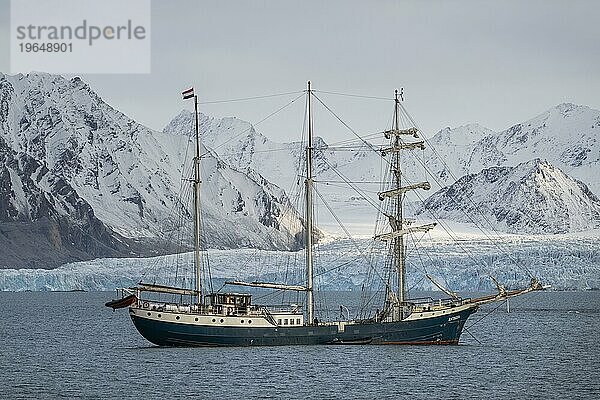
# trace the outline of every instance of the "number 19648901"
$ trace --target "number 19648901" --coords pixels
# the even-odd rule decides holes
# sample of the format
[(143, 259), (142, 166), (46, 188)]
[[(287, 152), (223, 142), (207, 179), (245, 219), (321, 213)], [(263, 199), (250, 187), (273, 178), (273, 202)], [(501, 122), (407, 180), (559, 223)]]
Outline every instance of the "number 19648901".
[(55, 52), (59, 53), (72, 52), (72, 43), (35, 43), (27, 42), (25, 43), (19, 43), (19, 47), (21, 52)]

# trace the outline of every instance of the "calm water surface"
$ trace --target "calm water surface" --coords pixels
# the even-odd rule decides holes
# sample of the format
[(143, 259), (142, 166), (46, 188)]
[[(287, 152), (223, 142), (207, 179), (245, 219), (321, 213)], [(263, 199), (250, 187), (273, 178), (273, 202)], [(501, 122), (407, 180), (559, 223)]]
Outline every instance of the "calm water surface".
[[(0, 398), (185, 398), (319, 398), (330, 399), (409, 398), (413, 399), (516, 398), (579, 398), (600, 399), (600, 347), (597, 340), (600, 327), (600, 292), (549, 292), (530, 294), (524, 299), (512, 300), (510, 315), (503, 306), (479, 322), (493, 307), (484, 308), (471, 317), (467, 325), (476, 324), (469, 329), (481, 344), (464, 332), (459, 346), (302, 346), (251, 348), (160, 348), (152, 346), (137, 333), (126, 312), (113, 312), (102, 306), (114, 293), (0, 293), (2, 316), (0, 320)], [(333, 295), (346, 304), (354, 303), (358, 295), (342, 293)]]

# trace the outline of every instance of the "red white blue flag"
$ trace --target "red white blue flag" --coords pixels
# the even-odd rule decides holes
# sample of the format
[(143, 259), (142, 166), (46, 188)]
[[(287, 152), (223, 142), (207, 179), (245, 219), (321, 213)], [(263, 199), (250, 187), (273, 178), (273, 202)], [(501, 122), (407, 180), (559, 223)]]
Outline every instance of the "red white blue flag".
[(184, 91), (183, 90), (182, 95), (184, 100), (187, 99), (194, 97), (194, 89), (192, 88), (189, 89)]

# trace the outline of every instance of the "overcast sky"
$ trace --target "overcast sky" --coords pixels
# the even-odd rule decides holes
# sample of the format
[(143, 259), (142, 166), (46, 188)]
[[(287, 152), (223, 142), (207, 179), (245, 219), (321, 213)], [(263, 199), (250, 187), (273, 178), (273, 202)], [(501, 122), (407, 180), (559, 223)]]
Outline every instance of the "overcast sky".
[[(152, 73), (147, 75), (83, 75), (84, 79), (109, 103), (140, 122), (159, 130), (186, 105), (180, 99), (180, 91), (194, 84), (202, 100), (217, 100), (302, 90), (309, 78), (317, 90), (391, 97), (395, 88), (404, 87), (407, 108), (429, 135), (444, 127), (474, 122), (499, 130), (529, 118), (559, 103), (568, 101), (600, 109), (600, 2), (588, 1), (279, 1), (169, 1), (152, 2)], [(321, 98), (361, 133), (371, 133), (387, 126), (393, 104), (375, 100), (358, 100), (322, 94)], [(289, 96), (258, 101), (203, 106), (201, 111), (216, 116), (234, 115), (254, 123), (293, 98)], [(275, 140), (296, 139), (302, 123), (302, 103), (298, 102), (258, 127)], [(8, 0), (0, 0), (0, 71), (9, 72), (8, 47)], [(330, 140), (343, 138), (347, 133), (317, 108), (316, 133)]]

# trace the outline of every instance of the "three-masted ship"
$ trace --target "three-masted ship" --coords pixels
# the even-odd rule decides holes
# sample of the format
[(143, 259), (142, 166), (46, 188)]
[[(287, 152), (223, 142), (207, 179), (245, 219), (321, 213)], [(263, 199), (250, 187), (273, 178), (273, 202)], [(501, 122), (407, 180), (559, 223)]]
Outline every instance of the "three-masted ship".
[[(498, 294), (472, 299), (462, 299), (429, 277), (434, 285), (447, 294), (449, 298), (436, 300), (429, 299), (413, 300), (406, 298), (406, 253), (405, 236), (417, 232), (427, 232), (435, 227), (435, 223), (417, 225), (403, 216), (403, 202), (407, 192), (415, 190), (429, 190), (429, 182), (405, 184), (401, 167), (401, 153), (424, 148), (425, 143), (416, 127), (401, 129), (399, 125), (400, 101), (396, 90), (394, 100), (394, 116), (392, 128), (383, 132), (389, 144), (379, 151), (389, 167), (391, 180), (387, 189), (378, 193), (379, 200), (387, 205), (388, 232), (376, 235), (374, 239), (386, 242), (390, 253), (390, 265), (395, 275), (394, 284), (387, 283), (383, 302), (380, 309), (361, 319), (338, 319), (334, 321), (321, 320), (315, 314), (313, 252), (315, 229), (313, 225), (313, 134), (311, 100), (313, 94), (308, 81), (307, 94), (308, 141), (305, 149), (306, 165), (304, 184), (305, 203), (304, 234), (306, 271), (305, 282), (300, 285), (259, 282), (228, 281), (229, 285), (245, 286), (305, 293), (305, 306), (294, 304), (276, 307), (253, 304), (251, 294), (234, 292), (208, 291), (202, 287), (201, 272), (200, 165), (200, 138), (198, 120), (198, 100), (192, 89), (182, 93), (184, 98), (194, 98), (195, 112), (195, 156), (193, 161), (194, 225), (194, 251), (195, 285), (194, 289), (141, 283), (135, 287), (122, 289), (122, 298), (105, 304), (114, 308), (128, 308), (133, 323), (141, 335), (149, 341), (159, 346), (244, 346), (342, 344), (457, 344), (469, 316), (477, 311), (481, 304), (503, 300), (542, 288), (536, 279), (532, 279), (530, 286), (521, 290), (508, 291), (498, 284)], [(174, 303), (149, 300), (146, 293), (161, 293), (179, 296), (181, 301)]]

